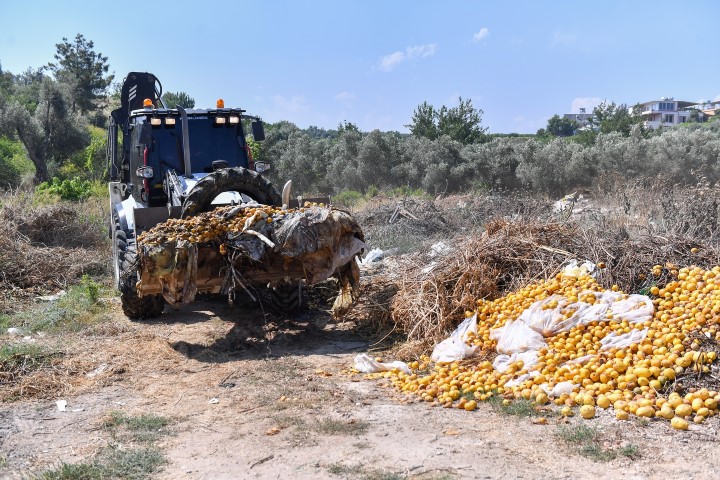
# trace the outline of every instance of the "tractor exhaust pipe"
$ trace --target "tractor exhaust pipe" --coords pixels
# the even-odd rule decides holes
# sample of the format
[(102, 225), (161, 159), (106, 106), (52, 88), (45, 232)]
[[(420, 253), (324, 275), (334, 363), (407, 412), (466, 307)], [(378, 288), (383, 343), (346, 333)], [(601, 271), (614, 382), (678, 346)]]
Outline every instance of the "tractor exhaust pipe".
[(177, 106), (177, 110), (178, 110), (181, 116), (182, 135), (183, 151), (184, 173), (184, 177), (188, 178), (192, 178), (192, 169), (191, 164), (189, 140), (188, 121), (188, 117), (185, 109), (181, 106)]
[(291, 188), (292, 184), (292, 180), (288, 180), (283, 187), (281, 196), (283, 205), (282, 209), (287, 209), (289, 206), (290, 202)]

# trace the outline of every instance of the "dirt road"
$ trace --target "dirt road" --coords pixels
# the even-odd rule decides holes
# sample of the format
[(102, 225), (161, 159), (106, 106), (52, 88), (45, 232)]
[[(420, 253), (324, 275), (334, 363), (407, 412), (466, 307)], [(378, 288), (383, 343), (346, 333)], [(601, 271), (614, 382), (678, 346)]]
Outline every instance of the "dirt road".
[[(71, 337), (65, 342), (66, 387), (53, 398), (0, 403), (0, 478), (20, 479), (66, 463), (90, 462), (104, 447), (118, 442), (102, 424), (111, 411), (132, 415), (154, 414), (170, 420), (157, 444), (167, 463), (150, 477), (167, 479), (306, 478), (356, 478), (361, 479), (544, 478), (591, 479), (606, 478), (715, 478), (720, 450), (717, 417), (684, 433), (672, 431), (667, 422), (617, 422), (604, 412), (591, 422), (573, 418), (568, 425), (550, 412), (523, 417), (508, 414), (486, 403), (473, 412), (441, 408), (410, 400), (379, 382), (347, 373), (356, 352), (368, 351), (368, 341), (354, 332), (353, 324), (330, 322), (318, 311), (284, 323), (258, 324), (259, 312), (246, 313), (219, 303), (198, 303), (165, 314), (161, 322), (130, 322), (118, 313), (113, 320)], [(581, 439), (572, 439), (567, 432), (577, 424), (602, 432), (584, 455), (579, 454)], [(68, 401), (66, 412), (58, 411), (55, 400), (62, 398)], [(593, 450), (612, 454), (592, 457)]]

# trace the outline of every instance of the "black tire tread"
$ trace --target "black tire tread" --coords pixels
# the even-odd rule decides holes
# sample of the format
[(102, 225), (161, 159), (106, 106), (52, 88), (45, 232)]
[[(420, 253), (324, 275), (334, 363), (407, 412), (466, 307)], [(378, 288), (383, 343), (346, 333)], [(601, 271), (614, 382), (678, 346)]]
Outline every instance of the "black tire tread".
[(234, 191), (247, 195), (259, 203), (274, 206), (281, 206), (282, 200), (280, 195), (269, 180), (263, 177), (257, 172), (240, 167), (236, 167), (217, 170), (199, 180), (188, 195), (183, 204), (180, 218), (186, 218), (212, 209), (211, 203), (216, 196), (223, 192)]
[(291, 313), (300, 310), (304, 304), (302, 290), (302, 282), (296, 283), (283, 283), (269, 289), (269, 294), (268, 298), (271, 306), (274, 310), (284, 313)]
[(138, 320), (142, 319), (157, 318), (162, 314), (164, 307), (164, 301), (160, 295), (139, 297), (135, 283), (137, 276), (137, 268), (135, 252), (128, 250), (127, 243), (127, 234), (121, 227), (118, 221), (115, 221), (115, 231), (113, 237), (113, 248), (117, 250), (117, 258), (120, 270), (120, 280), (119, 285), (121, 305), (124, 313), (129, 318)]

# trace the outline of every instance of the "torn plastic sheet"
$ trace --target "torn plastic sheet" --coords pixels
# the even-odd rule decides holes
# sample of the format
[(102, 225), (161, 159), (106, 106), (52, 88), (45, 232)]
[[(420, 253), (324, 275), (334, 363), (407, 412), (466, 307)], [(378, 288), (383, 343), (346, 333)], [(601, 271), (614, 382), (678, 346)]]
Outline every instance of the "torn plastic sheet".
[(569, 330), (579, 325), (584, 325), (596, 321), (612, 320), (619, 321), (625, 320), (631, 323), (640, 323), (650, 320), (654, 313), (654, 307), (650, 298), (643, 295), (626, 295), (608, 290), (603, 292), (587, 291), (580, 292), (579, 297), (595, 296), (595, 303), (579, 302), (570, 303), (567, 298), (559, 295), (553, 295), (534, 303), (523, 312), (518, 319), (545, 337), (550, 337)]
[(574, 359), (571, 359), (566, 362), (565, 361), (565, 365), (573, 365), (578, 364), (582, 365), (594, 358), (596, 358), (596, 355), (583, 355), (585, 356), (578, 357)]
[(565, 395), (570, 395), (574, 390), (580, 386), (569, 381), (564, 381), (558, 383), (551, 388), (548, 383), (544, 383), (540, 385), (540, 388), (550, 397), (556, 398)]
[(368, 355), (364, 353), (357, 355), (354, 360), (354, 368), (360, 372), (365, 373), (373, 373), (391, 371), (396, 369), (408, 374), (412, 373), (410, 369), (406, 363), (399, 361), (384, 363), (378, 362)]
[(586, 261), (580, 264), (579, 264), (577, 260), (572, 260), (563, 268), (562, 273), (565, 276), (580, 277), (584, 275), (592, 275), (595, 269), (595, 264), (589, 261)]
[(627, 333), (618, 336), (614, 331), (610, 333), (600, 340), (601, 346), (600, 350), (608, 350), (612, 348), (621, 349), (640, 342), (647, 336), (648, 328), (645, 328), (641, 330), (634, 329)]
[[(631, 323), (641, 323), (651, 319), (654, 314), (654, 306), (651, 299), (645, 295), (631, 294), (625, 298), (614, 301), (611, 306), (610, 312), (615, 320), (620, 321), (625, 320)], [(610, 292), (616, 295), (619, 295), (615, 292)]]
[(362, 266), (367, 266), (377, 262), (382, 262), (385, 256), (385, 252), (381, 249), (375, 248), (370, 251), (361, 261)]
[(531, 350), (536, 351), (546, 346), (543, 336), (534, 330), (526, 323), (519, 319), (515, 321), (510, 321), (504, 326), (490, 331), (490, 338), (497, 341), (496, 351), (502, 354), (509, 354), (525, 352)]
[(505, 383), (505, 387), (513, 387), (521, 384), (540, 375), (540, 372), (536, 371), (532, 371), (525, 374), (521, 375), (516, 378), (509, 381)]
[(507, 371), (510, 365), (518, 361), (523, 361), (523, 368), (528, 369), (534, 367), (538, 361), (538, 352), (535, 350), (530, 350), (519, 353), (514, 353), (510, 355), (505, 354), (501, 354), (496, 357), (492, 364), (494, 369), (501, 373)]
[(454, 248), (443, 241), (439, 241), (431, 246), (429, 254), (431, 258), (439, 256), (444, 256), (452, 252)]
[(477, 347), (468, 345), (466, 341), (469, 332), (477, 333), (477, 315), (466, 318), (451, 334), (450, 337), (436, 345), (431, 355), (431, 359), (437, 363), (448, 363), (470, 357), (474, 355)]

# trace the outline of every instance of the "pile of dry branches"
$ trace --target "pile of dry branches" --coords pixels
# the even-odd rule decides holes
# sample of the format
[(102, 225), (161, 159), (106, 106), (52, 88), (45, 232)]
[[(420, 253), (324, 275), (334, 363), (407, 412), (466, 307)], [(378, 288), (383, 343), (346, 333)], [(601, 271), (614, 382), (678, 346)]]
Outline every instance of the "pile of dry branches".
[(43, 207), (32, 207), (20, 204), (6, 204), (0, 207), (0, 223), (3, 227), (0, 239), (0, 296), (6, 299), (11, 297), (33, 295), (65, 288), (84, 274), (101, 274), (106, 272), (110, 257), (107, 242), (103, 240), (101, 230), (78, 214), (77, 210), (65, 205), (55, 205)]
[[(545, 280), (555, 275), (571, 260), (586, 261), (605, 266), (597, 271), (598, 282), (607, 288), (617, 284), (625, 292), (645, 292), (652, 285), (662, 285), (670, 279), (670, 271), (679, 266), (696, 265), (708, 268), (718, 263), (718, 251), (714, 246), (701, 245), (695, 240), (680, 236), (654, 236), (627, 238), (622, 233), (582, 228), (576, 224), (539, 222), (514, 222), (495, 220), (488, 224), (483, 234), (452, 239), (452, 251), (440, 256), (416, 255), (399, 257), (392, 268), (363, 282), (364, 298), (355, 315), (384, 326), (386, 330), (401, 331), (408, 341), (404, 349), (408, 355), (426, 351), (452, 331), (463, 318), (465, 310), (474, 310), (477, 299), (493, 299), (538, 280)], [(650, 272), (657, 263), (663, 266), (662, 275), (655, 278)]]

